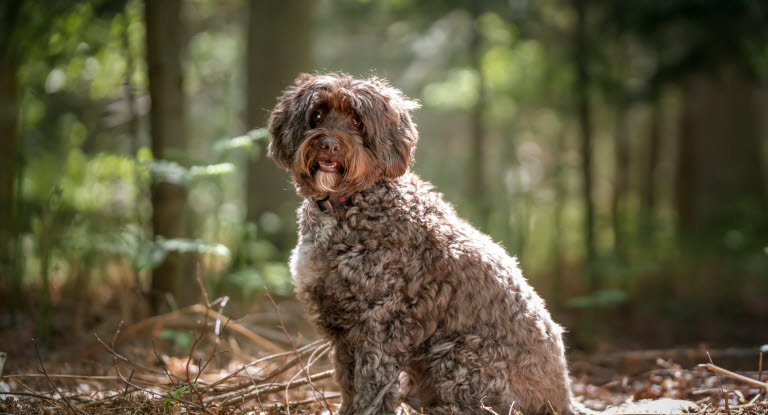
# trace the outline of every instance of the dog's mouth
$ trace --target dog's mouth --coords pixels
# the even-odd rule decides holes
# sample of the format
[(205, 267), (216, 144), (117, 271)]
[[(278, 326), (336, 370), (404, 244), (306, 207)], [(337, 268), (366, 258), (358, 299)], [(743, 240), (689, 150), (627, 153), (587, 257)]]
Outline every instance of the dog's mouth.
[(339, 163), (332, 161), (328, 160), (328, 161), (321, 160), (317, 162), (317, 169), (324, 172), (331, 173), (336, 173), (340, 171), (341, 167)]

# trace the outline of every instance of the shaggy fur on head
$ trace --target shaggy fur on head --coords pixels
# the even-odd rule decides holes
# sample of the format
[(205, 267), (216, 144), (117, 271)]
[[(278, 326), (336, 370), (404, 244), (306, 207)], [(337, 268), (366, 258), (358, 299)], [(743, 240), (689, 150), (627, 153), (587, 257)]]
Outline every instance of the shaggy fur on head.
[[(365, 414), (383, 391), (383, 398), (372, 414), (391, 414), (402, 400), (429, 415), (488, 414), (480, 406), (485, 405), (500, 413), (508, 413), (511, 406), (527, 415), (550, 413), (552, 408), (559, 414), (582, 412), (572, 399), (560, 327), (552, 321), (544, 303), (522, 275), (516, 261), (488, 237), (457, 216), (452, 205), (428, 183), (407, 170), (418, 136), (409, 112), (419, 106), (381, 79), (361, 80), (342, 75), (302, 75), (279, 99), (270, 119), (270, 155), (278, 165), (291, 171), (297, 191), (306, 198), (299, 210), (299, 240), (289, 263), (298, 298), (305, 303), (318, 327), (333, 343), (336, 376), (342, 390), (341, 415)], [(324, 209), (317, 201), (331, 196), (342, 203)]]
[[(410, 111), (419, 107), (418, 103), (407, 98), (398, 90), (388, 85), (386, 81), (379, 79), (360, 80), (338, 75), (321, 75), (317, 76), (302, 74), (296, 79), (295, 84), (284, 92), (270, 116), (268, 129), (272, 139), (268, 148), (268, 154), (278, 165), (291, 171), (298, 193), (306, 198), (322, 198), (329, 195), (350, 195), (369, 188), (382, 178), (396, 178), (402, 176), (408, 168), (418, 137), (415, 125), (411, 120)], [(319, 158), (338, 163), (340, 168), (335, 174), (336, 180), (320, 175), (322, 185), (318, 183), (317, 164)], [(335, 138), (340, 146), (339, 153), (334, 155), (322, 154), (320, 147), (322, 140), (329, 137)], [(355, 118), (359, 123), (356, 127), (352, 122)], [(332, 188), (324, 188), (333, 182)], [(319, 115), (319, 120), (312, 118)]]

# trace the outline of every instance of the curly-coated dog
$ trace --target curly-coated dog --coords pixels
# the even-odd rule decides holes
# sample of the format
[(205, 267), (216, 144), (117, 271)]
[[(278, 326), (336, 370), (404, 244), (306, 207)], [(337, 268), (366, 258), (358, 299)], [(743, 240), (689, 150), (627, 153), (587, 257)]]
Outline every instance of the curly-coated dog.
[(554, 324), (543, 302), (522, 275), (516, 261), (488, 237), (457, 216), (453, 206), (408, 168), (419, 136), (409, 113), (420, 106), (381, 78), (362, 80), (343, 75), (302, 75), (281, 95), (269, 121), (269, 155), (279, 166), (290, 171), (298, 193), (306, 199), (299, 210), (299, 240), (290, 262), (296, 294), (308, 307), (319, 328), (333, 343), (337, 379), (342, 388), (341, 414), (392, 414), (402, 400), (426, 414), (487, 414), (482, 405), (506, 414), (512, 405), (527, 415), (556, 412), (563, 415), (583, 411), (572, 399), (560, 325)]

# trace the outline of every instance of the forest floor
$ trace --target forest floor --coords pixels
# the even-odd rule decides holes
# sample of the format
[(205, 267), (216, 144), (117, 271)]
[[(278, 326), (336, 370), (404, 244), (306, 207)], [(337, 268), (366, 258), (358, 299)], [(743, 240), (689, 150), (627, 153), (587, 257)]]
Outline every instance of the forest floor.
[[(209, 306), (197, 305), (127, 324), (105, 319), (95, 334), (74, 335), (60, 329), (51, 341), (50, 351), (42, 354), (34, 337), (34, 325), (28, 324), (0, 332), (0, 351), (8, 356), (4, 366), (0, 361), (0, 392), (7, 394), (0, 401), (0, 414), (255, 414), (317, 414), (337, 411), (340, 398), (329, 359), (329, 346), (322, 340), (317, 340), (303, 317), (301, 308), (291, 303), (235, 321), (220, 313), (223, 307), (215, 303)], [(768, 415), (768, 392), (760, 381), (768, 375), (762, 373), (759, 348), (708, 349), (704, 346), (687, 348), (619, 351), (586, 355), (572, 350), (569, 354), (574, 393), (579, 401), (595, 411), (646, 399), (675, 398), (694, 402), (688, 413), (726, 413), (744, 415)], [(707, 363), (733, 370), (738, 373), (715, 374)], [(312, 333), (306, 338), (298, 333)]]

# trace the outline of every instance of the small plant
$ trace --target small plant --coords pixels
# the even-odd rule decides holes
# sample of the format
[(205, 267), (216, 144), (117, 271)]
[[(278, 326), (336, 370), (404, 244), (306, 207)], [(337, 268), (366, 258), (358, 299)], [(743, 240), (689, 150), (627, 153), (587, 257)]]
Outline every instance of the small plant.
[(163, 408), (163, 414), (166, 415), (171, 407), (173, 405), (193, 388), (197, 388), (197, 382), (192, 384), (186, 385), (180, 387), (175, 390), (170, 392), (164, 397)]

